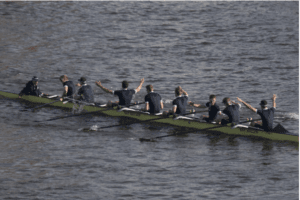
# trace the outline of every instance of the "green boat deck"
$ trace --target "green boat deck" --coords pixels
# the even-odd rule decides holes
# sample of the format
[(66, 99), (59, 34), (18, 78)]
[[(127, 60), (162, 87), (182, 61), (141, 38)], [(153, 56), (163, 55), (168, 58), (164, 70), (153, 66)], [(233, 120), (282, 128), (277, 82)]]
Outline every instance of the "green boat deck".
[[(263, 139), (273, 140), (278, 141), (287, 141), (292, 142), (299, 143), (299, 137), (296, 135), (291, 135), (268, 132), (253, 129), (243, 128), (238, 128), (232, 129), (231, 126), (224, 126), (202, 122), (191, 120), (182, 119), (174, 120), (171, 116), (167, 118), (164, 118), (160, 116), (156, 116), (142, 113), (141, 112), (123, 111), (120, 112), (116, 109), (101, 108), (96, 106), (84, 106), (83, 109), (88, 112), (97, 112), (98, 114), (105, 115), (113, 117), (125, 117), (140, 121), (141, 122), (147, 122), (163, 124), (170, 125), (168, 126), (183, 127), (208, 132), (214, 132), (223, 133), (231, 135), (243, 136), (252, 137), (257, 137)], [(14, 99), (18, 99), (22, 101), (30, 102), (36, 104), (44, 104), (52, 102), (56, 100), (51, 99), (32, 96), (23, 96), (22, 99), (19, 99), (17, 94), (5, 92), (0, 91), (0, 95), (5, 98)], [(48, 106), (66, 109), (72, 109), (74, 104), (69, 102), (65, 104), (59, 101), (49, 105)]]

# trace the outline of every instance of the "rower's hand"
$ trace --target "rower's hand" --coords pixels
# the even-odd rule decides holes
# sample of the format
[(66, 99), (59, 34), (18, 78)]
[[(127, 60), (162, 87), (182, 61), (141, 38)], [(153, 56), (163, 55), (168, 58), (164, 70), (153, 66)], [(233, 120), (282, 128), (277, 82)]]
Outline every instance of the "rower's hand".
[(275, 101), (277, 97), (276, 94), (273, 94), (272, 100), (274, 100)]
[(81, 84), (79, 83), (77, 83), (76, 86), (81, 87)]
[(144, 82), (144, 78), (142, 78), (140, 82), (141, 83), (143, 84)]
[(182, 92), (182, 90), (181, 86), (178, 86), (180, 92)]
[(20, 95), (18, 98), (22, 98)]
[(190, 101), (187, 103), (191, 106), (194, 106), (194, 103), (191, 101)]
[(230, 102), (233, 104), (238, 104), (236, 102), (231, 100)]
[(63, 98), (60, 98), (60, 101), (63, 101)]
[(96, 82), (98, 81), (95, 82), (97, 86), (101, 86), (101, 81)]
[(242, 102), (244, 102), (238, 97), (237, 96), (237, 101)]

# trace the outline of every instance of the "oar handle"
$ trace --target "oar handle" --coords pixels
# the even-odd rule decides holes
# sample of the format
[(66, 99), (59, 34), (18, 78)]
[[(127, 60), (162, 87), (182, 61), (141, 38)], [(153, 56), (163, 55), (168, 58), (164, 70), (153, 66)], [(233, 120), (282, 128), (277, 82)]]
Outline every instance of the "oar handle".
[(258, 121), (262, 119), (252, 119), (254, 120), (249, 120), (240, 122), (237, 124), (241, 124), (244, 123)]
[(205, 112), (208, 112), (206, 111), (197, 111), (193, 112), (187, 113), (181, 115), (174, 113), (170, 113), (171, 116), (172, 114), (174, 118), (180, 116), (184, 116), (194, 114)]
[(138, 105), (146, 103), (144, 102), (135, 102), (133, 103), (132, 103), (128, 106), (135, 106)]
[(93, 105), (95, 103), (90, 103), (78, 100), (74, 99), (75, 98), (65, 97), (66, 100), (67, 98), (67, 100), (75, 102), (81, 104), (89, 105)]
[[(142, 142), (147, 141), (154, 141), (154, 139), (157, 139), (167, 137), (181, 135), (192, 132), (193, 131), (189, 131), (185, 132), (177, 133), (167, 135), (159, 136), (152, 138), (149, 139), (143, 138), (138, 139)], [(202, 129), (196, 130), (199, 131), (204, 131), (216, 128), (224, 127), (224, 125), (218, 125), (216, 126), (210, 127)]]
[[(34, 108), (31, 109), (34, 110), (41, 107), (52, 104), (61, 100), (60, 99), (58, 96), (58, 99), (49, 103), (44, 104), (36, 107)], [(73, 95), (66, 97), (63, 98), (68, 98), (72, 96)]]

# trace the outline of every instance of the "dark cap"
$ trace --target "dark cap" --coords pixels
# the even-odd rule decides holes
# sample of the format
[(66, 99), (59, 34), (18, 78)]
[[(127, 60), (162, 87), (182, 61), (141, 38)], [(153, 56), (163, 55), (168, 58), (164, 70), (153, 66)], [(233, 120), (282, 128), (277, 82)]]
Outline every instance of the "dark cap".
[(33, 81), (37, 82), (38, 80), (38, 79), (35, 75), (32, 79), (32, 81)]
[(267, 101), (266, 100), (262, 100), (260, 104), (262, 106), (266, 106), (267, 105)]
[(78, 79), (78, 81), (83, 82), (87, 81), (86, 80), (86, 78), (84, 77), (80, 77), (82, 78)]

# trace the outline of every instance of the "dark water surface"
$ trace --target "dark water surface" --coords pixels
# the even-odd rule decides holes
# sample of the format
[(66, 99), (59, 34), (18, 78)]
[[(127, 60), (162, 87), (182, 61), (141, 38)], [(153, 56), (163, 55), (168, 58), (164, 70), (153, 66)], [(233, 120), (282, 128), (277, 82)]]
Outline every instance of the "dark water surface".
[[(39, 76), (41, 91), (50, 94), (62, 94), (62, 86), (57, 77), (66, 74), (74, 81), (85, 75), (93, 88), (97, 103), (117, 99), (97, 88), (93, 83), (98, 79), (109, 89), (119, 89), (123, 80), (129, 80), (131, 88), (136, 88), (141, 78), (145, 78), (145, 85), (153, 84), (155, 91), (161, 94), (167, 110), (171, 108), (171, 102), (174, 97), (174, 88), (180, 85), (189, 93), (190, 100), (204, 104), (210, 94), (216, 94), (219, 105), (224, 97), (240, 97), (258, 109), (260, 100), (265, 99), (270, 103), (273, 94), (278, 94), (275, 119), (291, 132), (299, 134), (299, 2), (293, 2), (19, 2), (9, 3), (0, 1), (0, 90), (18, 93), (34, 75)], [(97, 116), (80, 117), (41, 123), (33, 122), (37, 120), (43, 120), (70, 113), (59, 109), (43, 108), (33, 112), (20, 112), (27, 104), (0, 98), (0, 199), (281, 199), (298, 199), (299, 177), (298, 148), (290, 144), (239, 137), (193, 132), (181, 137), (170, 137), (161, 139), (156, 142), (142, 143), (137, 138), (158, 136), (180, 131), (175, 128), (140, 124), (126, 125), (95, 132), (83, 132), (82, 128), (123, 123), (122, 119)], [(240, 112), (242, 120), (248, 117), (258, 118), (243, 105)], [(133, 99), (142, 102), (146, 92), (144, 88)]]

